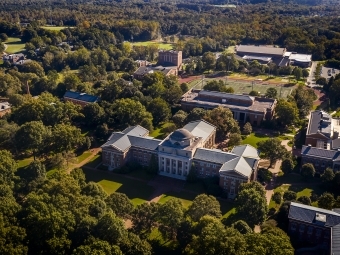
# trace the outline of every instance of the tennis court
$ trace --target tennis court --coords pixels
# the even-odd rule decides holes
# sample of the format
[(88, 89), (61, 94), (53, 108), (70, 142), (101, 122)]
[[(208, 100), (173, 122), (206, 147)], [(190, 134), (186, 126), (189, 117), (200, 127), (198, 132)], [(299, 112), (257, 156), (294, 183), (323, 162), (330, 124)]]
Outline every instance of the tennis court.
[(288, 87), (283, 84), (271, 84), (267, 83), (264, 81), (248, 81), (232, 80), (208, 78), (204, 78), (203, 80), (201, 79), (192, 81), (188, 84), (190, 88), (198, 89), (202, 89), (209, 81), (216, 80), (218, 81), (221, 80), (226, 84), (226, 87), (232, 87), (234, 90), (236, 95), (237, 94), (248, 93), (252, 91), (252, 90), (257, 91), (262, 95), (265, 94), (267, 89), (272, 87), (276, 89), (278, 92), (278, 97), (287, 98), (291, 93), (295, 86), (292, 86)]

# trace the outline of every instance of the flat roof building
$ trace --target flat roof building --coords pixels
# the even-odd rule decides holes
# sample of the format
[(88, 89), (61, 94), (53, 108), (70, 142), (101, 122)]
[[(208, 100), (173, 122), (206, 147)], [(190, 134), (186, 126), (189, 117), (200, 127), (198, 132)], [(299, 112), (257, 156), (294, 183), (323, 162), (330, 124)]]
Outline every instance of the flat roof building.
[(221, 92), (202, 90), (192, 90), (185, 94), (181, 101), (181, 105), (183, 109), (189, 111), (195, 108), (212, 109), (221, 106), (227, 108), (231, 110), (235, 119), (243, 123), (248, 122), (255, 126), (260, 125), (261, 122), (266, 119), (272, 119), (274, 112), (276, 104), (276, 100), (267, 98), (249, 96), (249, 95), (227, 93)]
[(66, 91), (66, 93), (64, 95), (64, 99), (65, 101), (69, 101), (79, 105), (84, 106), (89, 103), (95, 103), (99, 101), (99, 97), (91, 95), (84, 93), (72, 91)]

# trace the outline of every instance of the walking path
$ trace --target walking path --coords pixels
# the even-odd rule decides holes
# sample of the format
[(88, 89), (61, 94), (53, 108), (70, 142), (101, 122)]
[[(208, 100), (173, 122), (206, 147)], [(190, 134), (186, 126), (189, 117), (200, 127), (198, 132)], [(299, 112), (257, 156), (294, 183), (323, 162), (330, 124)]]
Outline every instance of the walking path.
[[(72, 164), (68, 170), (68, 172), (71, 172), (73, 169), (78, 168), (85, 167), (83, 166), (87, 163), (97, 155), (101, 150), (101, 148), (94, 148), (90, 150), (91, 154), (90, 156), (85, 159), (81, 162), (77, 164)], [(96, 168), (98, 167), (97, 165)]]
[[(269, 205), (271, 198), (274, 192), (275, 180), (275, 178), (273, 178), (273, 181), (266, 186), (266, 194), (267, 204)], [(274, 167), (273, 168), (269, 168), (269, 171), (273, 173), (274, 174), (278, 174), (281, 170), (282, 160), (277, 160)], [(292, 151), (292, 149), (289, 145), (288, 147), (288, 142), (291, 140), (283, 140), (281, 143), (281, 145), (285, 146), (285, 147), (288, 151)]]

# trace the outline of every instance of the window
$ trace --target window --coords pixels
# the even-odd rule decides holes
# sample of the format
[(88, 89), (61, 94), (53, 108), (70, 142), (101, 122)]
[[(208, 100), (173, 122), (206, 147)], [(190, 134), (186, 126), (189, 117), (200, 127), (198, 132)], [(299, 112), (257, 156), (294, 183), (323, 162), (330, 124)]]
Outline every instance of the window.
[(291, 229), (290, 227), (291, 231), (296, 231), (296, 225), (297, 224), (293, 223), (291, 225)]
[(303, 233), (305, 229), (305, 225), (300, 225), (299, 230), (299, 232)]
[(204, 165), (201, 161), (200, 164), (200, 166), (203, 166)]
[(307, 234), (308, 232), (308, 235), (311, 235), (313, 232), (313, 228), (314, 227), (310, 226), (308, 228)]

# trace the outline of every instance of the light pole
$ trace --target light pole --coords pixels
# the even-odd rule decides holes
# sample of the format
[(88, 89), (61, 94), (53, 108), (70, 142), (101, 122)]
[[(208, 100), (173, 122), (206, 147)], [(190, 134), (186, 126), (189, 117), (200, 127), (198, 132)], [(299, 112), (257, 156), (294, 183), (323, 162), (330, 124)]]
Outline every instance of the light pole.
[(231, 56), (227, 56), (228, 62), (228, 67), (226, 77), (226, 86), (228, 81), (228, 77), (230, 62)]

